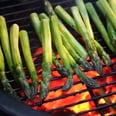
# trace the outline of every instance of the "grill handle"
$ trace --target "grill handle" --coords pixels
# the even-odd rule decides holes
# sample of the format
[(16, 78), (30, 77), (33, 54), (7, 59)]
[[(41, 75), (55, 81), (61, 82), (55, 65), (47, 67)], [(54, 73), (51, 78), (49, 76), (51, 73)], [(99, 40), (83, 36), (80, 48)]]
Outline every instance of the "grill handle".
[(1, 91), (0, 92), (0, 113), (7, 114), (4, 116), (8, 115), (6, 116), (51, 116), (51, 115), (45, 112), (32, 110), (32, 108), (25, 104), (24, 104), (20, 101), (16, 99), (9, 95), (8, 95), (5, 93)]

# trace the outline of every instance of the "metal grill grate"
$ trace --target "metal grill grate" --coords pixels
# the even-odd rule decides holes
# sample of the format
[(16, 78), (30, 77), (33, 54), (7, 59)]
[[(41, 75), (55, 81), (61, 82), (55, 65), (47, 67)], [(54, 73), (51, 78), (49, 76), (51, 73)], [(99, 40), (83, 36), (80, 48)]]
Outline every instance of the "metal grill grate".
[[(1, 2), (0, 7), (0, 15), (1, 15), (5, 16), (8, 24), (8, 26), (9, 28), (12, 23), (18, 23), (21, 29), (25, 29), (28, 31), (30, 39), (31, 49), (33, 55), (33, 58), (37, 58), (37, 60), (35, 62), (36, 69), (39, 70), (41, 67), (41, 54), (33, 54), (38, 48), (41, 48), (41, 45), (38, 40), (34, 32), (30, 23), (29, 16), (30, 13), (32, 12), (36, 12), (40, 13), (40, 12), (44, 11), (42, 5), (42, 1), (38, 0), (30, 0), (21, 2), (19, 1), (14, 3), (3, 1)], [(85, 92), (89, 92), (90, 96), (92, 96), (88, 99), (85, 99), (80, 101), (69, 104), (64, 105), (57, 108), (48, 110), (48, 112), (53, 113), (53, 112), (62, 110), (67, 108), (73, 106), (91, 101), (93, 101), (96, 107), (89, 110), (83, 111), (76, 114), (72, 114), (72, 116), (78, 116), (89, 113), (90, 112), (97, 111), (100, 113), (98, 114), (104, 115), (104, 110), (105, 110), (110, 107), (116, 105), (116, 103), (106, 104), (100, 105), (99, 106), (98, 101), (100, 98), (109, 97), (116, 94), (116, 90), (115, 92), (109, 92), (106, 94), (98, 96), (93, 92), (95, 90), (90, 90), (90, 89), (85, 87), (85, 88), (78, 91), (65, 94), (62, 94), (64, 95), (53, 98), (47, 99), (44, 101), (43, 102), (39, 101), (30, 105), (31, 107), (35, 107), (36, 106), (40, 107), (44, 104), (67, 98), (71, 96), (75, 96), (78, 94), (84, 93)], [(116, 85), (116, 61), (109, 66), (109, 67), (111, 70), (111, 71), (106, 73), (102, 76), (95, 76), (94, 79), (98, 81), (101, 79), (106, 79), (110, 77), (108, 76), (112, 76), (113, 77), (115, 81), (110, 82), (101, 84), (102, 85), (100, 86), (105, 88), (109, 86)], [(60, 4), (67, 10), (69, 10), (69, 6), (74, 5), (74, 0), (51, 0), (51, 2), (53, 5), (54, 6), (58, 4)], [(96, 31), (94, 32), (97, 39), (100, 43), (104, 45), (104, 49), (109, 53), (112, 59), (116, 59), (116, 55), (111, 53), (100, 37), (99, 33), (94, 29)], [(51, 82), (59, 81), (61, 79), (66, 78), (61, 76), (57, 76), (53, 78), (52, 77)], [(62, 85), (60, 86), (57, 85), (56, 87), (50, 89), (50, 92), (60, 90), (62, 87)], [(5, 71), (8, 76), (10, 80), (10, 83), (13, 84), (14, 82), (14, 80), (10, 79), (10, 73), (9, 71)], [(73, 86), (81, 84), (81, 82), (79, 81), (75, 81), (73, 85)], [(17, 92), (20, 91), (20, 88), (15, 86), (15, 89)], [(21, 96), (21, 100), (25, 100), (25, 98)], [(38, 72), (38, 76), (41, 75), (41, 72)], [(93, 0), (87, 0), (93, 2), (95, 1)], [(57, 70), (53, 69), (53, 73)], [(27, 79), (29, 76), (27, 71), (27, 73)], [(23, 68), (26, 69), (26, 67)], [(106, 67), (105, 65), (104, 68)]]

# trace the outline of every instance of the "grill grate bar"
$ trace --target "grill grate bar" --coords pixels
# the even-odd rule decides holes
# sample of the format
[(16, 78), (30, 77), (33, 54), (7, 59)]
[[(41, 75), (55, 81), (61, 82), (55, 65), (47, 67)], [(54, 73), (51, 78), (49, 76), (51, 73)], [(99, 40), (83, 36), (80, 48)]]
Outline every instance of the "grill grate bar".
[[(95, 111), (103, 110), (109, 107), (115, 106), (116, 104), (116, 103), (111, 103), (113, 104), (109, 104), (97, 107), (98, 108), (92, 108), (94, 109), (84, 111), (73, 115), (74, 116), (80, 116), (87, 113)], [(102, 116), (104, 116), (103, 114)]]
[[(90, 89), (88, 87), (88, 90), (90, 94), (91, 98), (95, 98), (94, 92)], [(98, 100), (99, 99), (95, 99), (93, 100), (94, 102), (96, 107), (99, 107)], [(103, 116), (104, 112), (100, 109), (101, 110), (98, 110), (101, 115), (102, 116)]]
[[(93, 108), (91, 110), (87, 110), (79, 113), (77, 114), (75, 114), (75, 116), (79, 116), (86, 113), (94, 111), (98, 111), (98, 110), (107, 108), (113, 106), (115, 106), (116, 104), (116, 103), (113, 103), (109, 104), (101, 106), (99, 104), (99, 107)], [(66, 108), (69, 107), (82, 103), (84, 103), (85, 100), (79, 102), (72, 104), (71, 104), (64, 106), (54, 109), (47, 111), (50, 113), (54, 112), (55, 111), (61, 110)], [(91, 100), (90, 99), (90, 101), (91, 101)]]
[(37, 2), (38, 3), (40, 1), (36, 0), (32, 1), (33, 0), (28, 0), (28, 2), (22, 2), (15, 4), (10, 5), (8, 6), (4, 6), (0, 7), (0, 11), (1, 10), (7, 9), (5, 10), (11, 9), (15, 7), (26, 6), (30, 4), (35, 4)]

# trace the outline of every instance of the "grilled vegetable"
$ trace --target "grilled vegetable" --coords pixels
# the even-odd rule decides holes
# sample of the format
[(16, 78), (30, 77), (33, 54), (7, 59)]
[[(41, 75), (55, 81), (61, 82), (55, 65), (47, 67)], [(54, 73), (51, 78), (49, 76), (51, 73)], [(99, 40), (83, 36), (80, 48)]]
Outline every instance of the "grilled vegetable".
[[(60, 54), (62, 60), (67, 69), (69, 69), (70, 64), (72, 69), (73, 68), (75, 71), (75, 72), (78, 76), (80, 80), (88, 86), (88, 87), (93, 88), (99, 87), (99, 84), (97, 82), (90, 78), (85, 75), (79, 68), (75, 61), (67, 50), (63, 45), (62, 40), (58, 26), (58, 21), (57, 16), (53, 15), (52, 17), (51, 15), (51, 21), (52, 25), (51, 23), (53, 37), (55, 45), (57, 49), (59, 54)], [(71, 82), (71, 78), (68, 77), (68, 79), (64, 87), (63, 86), (63, 90), (65, 90), (65, 86), (70, 84), (71, 86), (70, 82), (71, 84), (70, 80)], [(68, 59), (66, 60), (66, 57)], [(68, 61), (69, 62), (65, 62), (67, 61)], [(66, 56), (63, 56), (64, 55)]]
[[(66, 54), (68, 58), (69, 62), (71, 66), (71, 69), (72, 67), (77, 75), (78, 75), (79, 79), (89, 87), (92, 88), (99, 87), (99, 84), (95, 81), (92, 79), (86, 76), (79, 68), (79, 66), (78, 66), (73, 58), (70, 53), (72, 52), (69, 53), (69, 52), (70, 51), (65, 48), (67, 45), (64, 46), (64, 51)], [(46, 4), (46, 7), (47, 11), (50, 16), (53, 15), (55, 16), (52, 16), (54, 20), (53, 22), (57, 22), (58, 24), (55, 26), (61, 25), (59, 29), (59, 32), (58, 30), (56, 31), (61, 33), (58, 33), (62, 35), (61, 36), (61, 37), (59, 35), (59, 38), (62, 39), (64, 38), (60, 38), (63, 37), (68, 38), (68, 34), (69, 36), (70, 37), (70, 35), (71, 35), (65, 27), (66, 26), (62, 26), (64, 25), (57, 19), (58, 18), (55, 14), (52, 7), (50, 3), (48, 3), (48, 7)], [(72, 39), (73, 43), (74, 42), (73, 38), (71, 38), (69, 39)], [(63, 90), (66, 90), (64, 85)], [(67, 79), (66, 85), (69, 81)], [(49, 2), (47, 0), (44, 1), (47, 2), (45, 1)], [(64, 31), (60, 31), (62, 30), (64, 30)], [(51, 8), (49, 8), (50, 6)], [(50, 11), (48, 10), (50, 9)], [(56, 19), (55, 18), (56, 16)], [(60, 29), (61, 27), (61, 30)]]
[(17, 98), (18, 98), (17, 94), (15, 92), (9, 82), (9, 81), (6, 76), (5, 71), (5, 63), (4, 58), (1, 47), (0, 48), (0, 81), (3, 87), (3, 90), (9, 94)]
[[(58, 21), (59, 25), (59, 28), (61, 32), (63, 44), (73, 57), (77, 63), (81, 65), (82, 67), (88, 70), (92, 70), (93, 68), (86, 59), (85, 61), (86, 56), (87, 58), (87, 53), (84, 48), (79, 44), (81, 43), (78, 43), (76, 39), (74, 37), (68, 30), (60, 20)], [(48, 16), (44, 13), (43, 13), (39, 15), (41, 19), (42, 18), (47, 18), (48, 20)], [(79, 52), (81, 56), (82, 54), (82, 56), (81, 58), (78, 54)]]
[(86, 5), (88, 12), (90, 15), (93, 21), (101, 34), (104, 40), (112, 52), (115, 52), (115, 50), (111, 43), (110, 39), (106, 30), (103, 23), (102, 22), (97, 13), (95, 9), (91, 3), (87, 3)]
[(15, 78), (16, 81), (16, 76), (14, 75), (15, 73), (13, 67), (13, 63), (11, 54), (10, 45), (8, 33), (6, 21), (5, 17), (1, 16), (0, 17), (0, 37), (1, 45), (3, 49), (4, 54), (8, 65), (11, 72), (12, 75), (13, 73), (13, 77)]
[[(110, 65), (111, 64), (111, 60), (109, 56), (100, 44), (95, 40), (94, 35), (90, 22), (87, 10), (86, 9), (87, 6), (87, 8), (90, 12), (94, 11), (92, 9), (92, 3), (86, 3), (86, 6), (85, 5), (83, 1), (84, 0), (78, 1), (80, 0), (75, 0), (77, 5), (77, 7), (78, 7), (84, 22), (87, 29), (88, 30), (88, 34), (90, 38), (93, 45), (95, 45), (96, 50), (100, 55), (104, 61), (106, 65)], [(92, 14), (91, 15), (92, 17)]]
[(68, 37), (64, 35), (62, 34), (64, 33), (61, 33), (62, 39), (63, 44), (68, 51), (78, 64), (80, 65), (87, 70), (93, 70), (94, 69), (89, 63), (87, 60), (80, 57), (73, 48), (73, 45), (72, 47), (73, 44), (71, 45), (67, 40)]
[(109, 36), (111, 42), (110, 42), (113, 46), (114, 47), (116, 48), (116, 32), (111, 22), (107, 19), (106, 21), (107, 25), (107, 32)]
[(20, 55), (18, 43), (19, 43), (19, 26), (17, 24), (13, 24), (10, 29), (10, 42), (12, 57), (14, 66), (18, 82), (20, 83), (21, 87), (24, 91), (25, 94), (30, 100), (31, 96), (31, 90), (28, 82), (27, 81), (23, 68), (21, 57)]
[(110, 5), (116, 16), (116, 1), (114, 0), (108, 0), (108, 2)]
[[(41, 28), (40, 28), (40, 21), (37, 13), (32, 13), (30, 14), (30, 18), (35, 31), (37, 35), (39, 40), (40, 40), (41, 43), (41, 34), (40, 34), (40, 30)], [(59, 60), (56, 58), (55, 53), (52, 51), (52, 58), (53, 58), (53, 62), (56, 67), (56, 68), (58, 71), (61, 74), (65, 76), (68, 75), (68, 73), (66, 69), (59, 63)], [(42, 20), (43, 18), (45, 18), (45, 15), (42, 16), (42, 15), (40, 16)], [(44, 17), (43, 16), (44, 16)], [(43, 18), (42, 17), (43, 17)]]
[(75, 22), (73, 18), (61, 5), (57, 5), (55, 8), (55, 11), (58, 16), (62, 19), (69, 25), (71, 26), (69, 27), (71, 27), (75, 30), (80, 34), (78, 27), (77, 27)]
[(99, 56), (98, 55), (96, 51), (95, 45), (93, 43), (90, 38), (88, 34), (88, 30), (87, 30), (82, 18), (79, 12), (79, 9), (77, 7), (73, 6), (72, 8), (71, 6), (71, 10), (74, 17), (74, 19), (79, 30), (79, 31), (84, 39), (85, 45), (86, 43), (86, 48), (88, 49), (88, 53), (90, 56), (93, 64), (96, 70), (96, 72), (97, 70), (99, 74), (102, 74), (102, 67)]
[(27, 31), (25, 30), (21, 30), (19, 34), (20, 38), (21, 45), (24, 57), (25, 61), (26, 61), (27, 67), (29, 70), (30, 75), (32, 79), (31, 88), (31, 93), (32, 95), (30, 96), (35, 96), (37, 94), (38, 90), (38, 79), (36, 71), (32, 58), (30, 47), (29, 41), (29, 37)]
[(96, 3), (96, 4), (101, 11), (104, 15), (104, 16), (110, 20), (115, 29), (116, 29), (116, 16), (112, 9), (106, 0), (98, 0)]
[(58, 21), (56, 16), (54, 15), (52, 16), (50, 16), (51, 30), (53, 41), (59, 54), (60, 54), (60, 56), (65, 68), (68, 70), (67, 80), (63, 88), (63, 90), (67, 90), (68, 89), (72, 86), (73, 82), (72, 75), (72, 70), (69, 59), (68, 58), (66, 54), (66, 49), (63, 45), (62, 40), (59, 29), (58, 25)]
[(40, 87), (40, 98), (43, 100), (47, 95), (49, 91), (49, 85), (51, 77), (51, 73), (52, 59), (52, 50), (51, 33), (50, 29), (49, 20), (47, 19), (42, 19), (41, 22), (41, 34), (42, 44), (43, 56), (42, 60), (43, 58), (42, 63), (42, 79)]
[[(77, 62), (79, 64), (86, 69), (89, 70), (93, 69), (93, 68), (85, 59), (88, 55), (84, 48), (82, 46), (76, 39), (68, 30), (60, 20), (58, 18), (59, 22), (58, 20), (59, 25), (59, 29), (60, 29), (63, 41), (64, 46), (65, 46), (70, 53)], [(55, 13), (52, 6), (49, 1), (45, 0), (45, 4), (46, 12), (50, 15), (54, 14), (55, 16)], [(42, 17), (48, 17), (44, 15), (46, 14), (42, 14)]]

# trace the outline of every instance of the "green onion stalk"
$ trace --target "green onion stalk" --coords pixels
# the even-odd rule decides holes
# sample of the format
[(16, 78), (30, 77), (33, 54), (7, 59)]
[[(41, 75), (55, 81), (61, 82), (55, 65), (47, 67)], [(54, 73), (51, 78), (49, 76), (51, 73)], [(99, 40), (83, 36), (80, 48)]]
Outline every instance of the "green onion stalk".
[(41, 22), (41, 31), (42, 47), (43, 52), (42, 57), (43, 55), (42, 60), (42, 80), (40, 86), (40, 98), (43, 100), (47, 95), (49, 91), (49, 86), (51, 77), (52, 77), (51, 73), (52, 61), (52, 45), (51, 34), (49, 20), (47, 19), (42, 19)]
[[(106, 65), (110, 65), (111, 64), (111, 60), (109, 56), (109, 54), (107, 54), (105, 50), (103, 48), (99, 43), (99, 42), (96, 41), (94, 35), (90, 22), (87, 10), (87, 7), (89, 11), (92, 12), (93, 11), (92, 7), (92, 3), (88, 4), (90, 3), (86, 3), (86, 6), (83, 0), (75, 0), (76, 3), (78, 8), (79, 8), (79, 10), (83, 20), (88, 31), (88, 34), (90, 38), (92, 43), (96, 48), (95, 48), (99, 54), (102, 58), (104, 62)], [(107, 41), (106, 42), (107, 44)]]
[[(48, 19), (48, 17), (46, 17), (46, 15), (43, 14), (41, 14), (41, 16), (39, 15), (39, 17), (38, 17), (38, 14), (35, 12), (30, 14), (30, 19), (32, 23), (32, 25), (37, 35), (37, 36), (41, 43), (41, 33), (40, 33), (40, 19), (44, 19), (44, 18), (47, 18)], [(53, 59), (53, 62), (56, 67), (56, 68), (60, 74), (66, 76), (68, 75), (67, 70), (64, 68), (64, 66), (61, 65), (59, 62), (58, 58), (55, 55), (54, 51), (52, 50), (52, 59)], [(39, 18), (40, 17), (40, 19)], [(43, 16), (42, 15), (43, 15)]]
[(74, 7), (71, 7), (71, 10), (75, 21), (77, 26), (79, 29), (79, 31), (84, 39), (84, 40), (86, 47), (88, 50), (87, 50), (89, 55), (90, 55), (92, 62), (97, 72), (101, 75), (102, 75), (102, 65), (99, 57), (96, 51), (95, 45), (93, 43), (90, 38), (88, 34), (88, 31), (85, 25), (79, 12), (79, 10), (76, 6), (72, 6)]
[(16, 24), (12, 24), (12, 26), (10, 28), (10, 40), (11, 52), (14, 66), (16, 75), (17, 77), (17, 79), (21, 87), (25, 94), (28, 98), (29, 100), (31, 97), (31, 90), (28, 82), (27, 81), (25, 73), (23, 69), (23, 66), (20, 54), (19, 47), (19, 26)]
[(7, 78), (5, 71), (5, 63), (3, 53), (1, 47), (0, 48), (0, 81), (3, 87), (3, 91), (4, 91), (9, 94), (17, 98), (18, 98), (17, 94), (16, 93), (10, 84), (8, 79)]
[(101, 34), (101, 35), (109, 48), (112, 52), (115, 52), (116, 51), (114, 47), (112, 46), (111, 41), (108, 34), (106, 29), (104, 25), (98, 15), (94, 7), (91, 3), (86, 3), (86, 7), (88, 11), (88, 13), (89, 13), (91, 18), (95, 24), (97, 28)]
[(21, 45), (24, 57), (25, 61), (26, 61), (27, 67), (29, 71), (31, 79), (32, 79), (31, 88), (31, 93), (32, 95), (30, 96), (35, 96), (37, 94), (38, 90), (38, 78), (35, 67), (34, 62), (33, 62), (31, 53), (29, 39), (28, 32), (25, 30), (21, 30), (19, 33)]
[[(53, 36), (53, 39), (56, 47), (60, 55), (63, 62), (67, 69), (68, 68), (70, 67), (67, 67), (71, 65), (71, 68), (74, 69), (75, 72), (78, 76), (81, 81), (86, 84), (89, 88), (93, 88), (100, 87), (100, 86), (96, 81), (91, 78), (87, 77), (84, 73), (85, 72), (82, 72), (79, 68), (79, 66), (78, 66), (73, 58), (64, 46), (62, 42), (62, 34), (61, 36), (60, 31), (58, 27), (58, 20), (56, 15), (49, 16), (51, 17), (51, 28)], [(66, 83), (68, 85), (70, 81), (67, 80)], [(64, 88), (63, 86), (63, 90), (65, 90)], [(66, 60), (66, 57), (68, 59)], [(65, 62), (67, 61), (68, 61), (69, 62)]]

